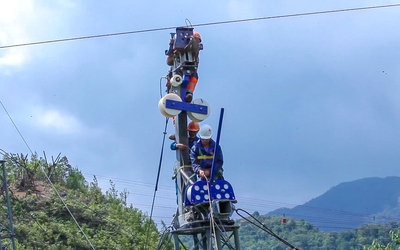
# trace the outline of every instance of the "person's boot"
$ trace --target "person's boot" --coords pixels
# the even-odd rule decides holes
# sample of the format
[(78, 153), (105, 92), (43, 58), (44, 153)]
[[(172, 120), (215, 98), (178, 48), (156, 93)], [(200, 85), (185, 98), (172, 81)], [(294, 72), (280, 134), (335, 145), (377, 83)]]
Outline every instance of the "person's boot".
[(175, 140), (176, 139), (175, 134), (171, 134), (170, 136), (169, 134), (169, 139), (171, 140)]
[(166, 63), (167, 61), (167, 65), (172, 66), (174, 63), (174, 56), (172, 55), (168, 55), (167, 59)]
[(189, 92), (187, 92), (185, 100), (187, 100), (185, 101), (189, 103), (192, 102), (193, 98), (193, 94)]

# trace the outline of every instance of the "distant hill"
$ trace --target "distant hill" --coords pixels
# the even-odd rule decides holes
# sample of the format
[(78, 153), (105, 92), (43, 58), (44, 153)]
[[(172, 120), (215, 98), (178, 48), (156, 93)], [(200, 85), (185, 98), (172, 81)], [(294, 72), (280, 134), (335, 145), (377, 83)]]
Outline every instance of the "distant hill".
[(388, 177), (384, 178), (372, 177), (339, 184), (318, 197), (311, 200), (302, 205), (297, 206), (291, 209), (283, 208), (275, 210), (267, 214), (269, 216), (276, 215), (306, 220), (321, 230), (326, 232), (347, 230), (357, 228), (365, 224), (380, 224), (389, 223), (393, 221), (400, 222), (400, 177)]

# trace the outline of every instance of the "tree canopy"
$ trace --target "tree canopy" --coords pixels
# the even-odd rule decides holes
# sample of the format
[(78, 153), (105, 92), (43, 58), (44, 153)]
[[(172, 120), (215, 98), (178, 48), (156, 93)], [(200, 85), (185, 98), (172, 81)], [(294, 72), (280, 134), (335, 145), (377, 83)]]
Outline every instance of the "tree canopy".
[[(159, 233), (155, 224), (145, 213), (131, 206), (127, 206), (126, 201), (127, 193), (117, 191), (112, 181), (110, 189), (103, 193), (95, 176), (91, 182), (87, 182), (80, 171), (70, 165), (67, 158), (59, 156), (50, 163), (34, 154), (29, 160), (26, 155), (10, 154), (3, 154), (6, 162), (7, 179), (11, 196), (12, 209), (16, 243), (18, 249), (94, 249), (144, 249), (155, 249), (159, 238)], [(7, 209), (3, 201), (0, 216), (6, 217)]]
[[(100, 188), (95, 175), (91, 182), (86, 181), (81, 172), (70, 165), (67, 158), (58, 156), (49, 163), (46, 159), (35, 154), (30, 157), (20, 154), (7, 154), (3, 153), (11, 200), (16, 243), (18, 249), (36, 250), (53, 249), (136, 249), (140, 250), (157, 249), (159, 239), (166, 240), (155, 224), (146, 214), (136, 208), (127, 205), (126, 201), (128, 193), (125, 191), (119, 192), (111, 181), (109, 189), (104, 192)], [(255, 211), (252, 216), (280, 237), (300, 249), (307, 250), (333, 249), (338, 250), (385, 250), (400, 249), (400, 235), (399, 226), (396, 221), (386, 225), (365, 225), (356, 229), (339, 232), (323, 232), (307, 221), (288, 218), (284, 220), (279, 216), (264, 216)], [(248, 250), (261, 250), (268, 249), (285, 250), (290, 248), (275, 237), (265, 233), (261, 228), (257, 228), (247, 220), (242, 219), (237, 221), (240, 226), (239, 234), (241, 248)], [(5, 203), (4, 189), (1, 189), (3, 202), (1, 203), (0, 216), (6, 222), (7, 210)], [(172, 250), (173, 246), (171, 240), (167, 238), (162, 250)], [(6, 239), (2, 239), (3, 245), (10, 248), (10, 242)], [(7, 222), (1, 232), (4, 236), (7, 226)]]

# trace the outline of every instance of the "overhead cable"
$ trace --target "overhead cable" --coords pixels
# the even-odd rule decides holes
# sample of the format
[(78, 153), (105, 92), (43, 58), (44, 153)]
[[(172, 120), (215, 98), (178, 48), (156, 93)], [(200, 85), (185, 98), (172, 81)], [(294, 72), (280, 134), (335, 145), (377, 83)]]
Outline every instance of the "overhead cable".
[[(83, 230), (76, 219), (72, 213), (64, 200), (56, 188), (43, 168), (40, 168), (42, 171), (45, 177), (60, 200), (61, 201), (80, 231), (83, 235), (93, 250), (95, 250), (95, 248), (92, 244), (88, 237)], [(15, 128), (18, 132), (22, 139), (33, 156), (34, 153), (33, 152), (24, 138), (22, 134), (14, 122), (12, 118), (5, 107), (1, 101), (0, 102), (0, 103), (7, 114), (9, 118), (13, 124)], [(46, 164), (48, 164), (47, 162), (46, 160)]]
[[(272, 19), (287, 18), (312, 15), (329, 14), (341, 12), (345, 12), (366, 10), (375, 9), (396, 7), (400, 7), (400, 3), (395, 4), (381, 5), (362, 7), (330, 10), (311, 12), (300, 13), (290, 14), (271, 16), (252, 18), (212, 22), (196, 24), (192, 25), (192, 27), (210, 26), (235, 23), (256, 21)], [(143, 33), (153, 32), (165, 30), (176, 29), (175, 25), (170, 27), (166, 27), (147, 29), (132, 31), (112, 33), (75, 37), (60, 39), (48, 40), (35, 42), (31, 42), (11, 45), (0, 46), (0, 49), (19, 47), (36, 45), (53, 43), (64, 42), (79, 40), (92, 39), (104, 37), (116, 36)]]

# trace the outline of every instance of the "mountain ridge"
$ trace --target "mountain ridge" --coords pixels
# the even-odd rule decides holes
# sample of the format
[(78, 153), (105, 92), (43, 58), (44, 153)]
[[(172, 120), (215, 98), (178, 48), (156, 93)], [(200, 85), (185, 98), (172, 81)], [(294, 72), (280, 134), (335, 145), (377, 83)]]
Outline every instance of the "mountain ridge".
[(330, 232), (331, 231), (340, 231), (357, 228), (365, 224), (384, 224), (393, 221), (400, 221), (400, 188), (400, 177), (394, 176), (382, 177), (370, 177), (341, 183), (331, 188), (321, 195), (301, 205), (291, 208), (282, 208), (269, 212), (266, 216), (285, 216), (298, 219), (303, 219), (318, 227), (322, 231)]

